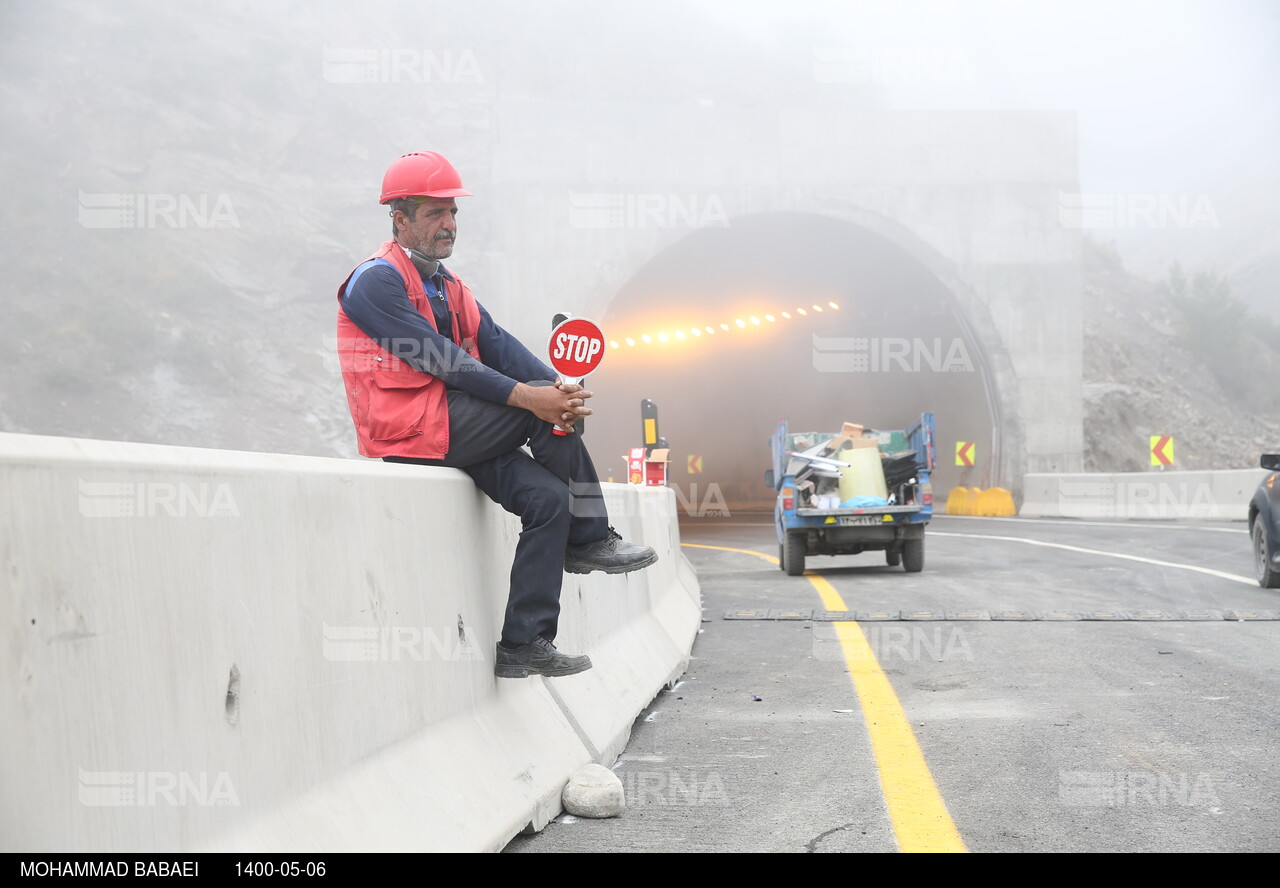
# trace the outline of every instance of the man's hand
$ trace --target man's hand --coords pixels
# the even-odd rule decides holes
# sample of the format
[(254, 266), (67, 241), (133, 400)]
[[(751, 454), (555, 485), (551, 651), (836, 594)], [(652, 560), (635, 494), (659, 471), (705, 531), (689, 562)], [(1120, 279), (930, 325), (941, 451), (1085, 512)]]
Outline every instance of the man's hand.
[(574, 430), (573, 425), (583, 416), (592, 414), (593, 410), (585, 407), (585, 400), (593, 396), (593, 392), (586, 390), (581, 384), (567, 383), (561, 378), (557, 378), (555, 386), (563, 392), (571, 396), (570, 400), (571, 406), (575, 404), (574, 412), (563, 417), (562, 428), (571, 434)]
[(594, 394), (578, 385), (559, 380), (553, 385), (530, 385), (518, 382), (507, 399), (509, 405), (528, 410), (541, 419), (557, 426), (566, 432), (572, 433), (574, 423), (581, 417), (591, 415), (593, 410), (585, 406), (585, 400)]

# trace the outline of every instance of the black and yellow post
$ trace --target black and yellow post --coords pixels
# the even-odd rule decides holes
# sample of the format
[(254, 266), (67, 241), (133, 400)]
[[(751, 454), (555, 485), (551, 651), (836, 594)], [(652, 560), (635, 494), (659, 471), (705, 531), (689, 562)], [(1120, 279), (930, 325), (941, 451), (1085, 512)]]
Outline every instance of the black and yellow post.
[(657, 406), (650, 398), (641, 400), (642, 438), (646, 456), (650, 454), (659, 444)]

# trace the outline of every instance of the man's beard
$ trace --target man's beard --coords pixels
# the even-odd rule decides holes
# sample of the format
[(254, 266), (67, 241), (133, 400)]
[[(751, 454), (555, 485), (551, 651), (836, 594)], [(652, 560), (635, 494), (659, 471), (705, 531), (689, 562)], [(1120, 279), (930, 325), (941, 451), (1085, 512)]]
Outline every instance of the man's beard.
[(454, 237), (425, 239), (411, 247), (418, 253), (430, 259), (439, 261), (451, 255), (454, 242)]

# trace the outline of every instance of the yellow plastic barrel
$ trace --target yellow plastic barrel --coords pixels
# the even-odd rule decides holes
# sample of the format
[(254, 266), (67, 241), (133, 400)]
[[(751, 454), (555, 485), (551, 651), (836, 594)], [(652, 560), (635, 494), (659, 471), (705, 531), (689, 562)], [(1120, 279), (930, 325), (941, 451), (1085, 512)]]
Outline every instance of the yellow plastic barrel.
[(968, 490), (968, 510), (966, 514), (972, 516), (979, 516), (983, 489), (978, 487), (970, 487)]
[(871, 496), (887, 498), (887, 485), (879, 448), (867, 447), (841, 451), (837, 458), (849, 465), (840, 469), (839, 494), (842, 502), (858, 496)]
[(976, 514), (988, 517), (1007, 517), (1016, 515), (1016, 511), (1011, 493), (1006, 489), (997, 487), (983, 490), (981, 494), (979, 508)]
[(956, 487), (951, 490), (948, 496), (945, 506), (945, 513), (949, 515), (965, 515), (969, 514), (969, 490), (965, 487)]

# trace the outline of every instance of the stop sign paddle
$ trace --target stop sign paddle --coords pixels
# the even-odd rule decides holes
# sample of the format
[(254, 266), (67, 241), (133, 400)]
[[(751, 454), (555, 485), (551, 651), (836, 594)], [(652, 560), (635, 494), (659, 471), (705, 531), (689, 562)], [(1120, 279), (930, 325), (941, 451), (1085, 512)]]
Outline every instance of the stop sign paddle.
[[(605, 352), (605, 341), (601, 329), (593, 322), (584, 318), (568, 318), (553, 328), (549, 343), (549, 353), (551, 365), (561, 376), (565, 383), (578, 384), (591, 372), (599, 366)], [(555, 433), (561, 435), (568, 434), (557, 427)]]

